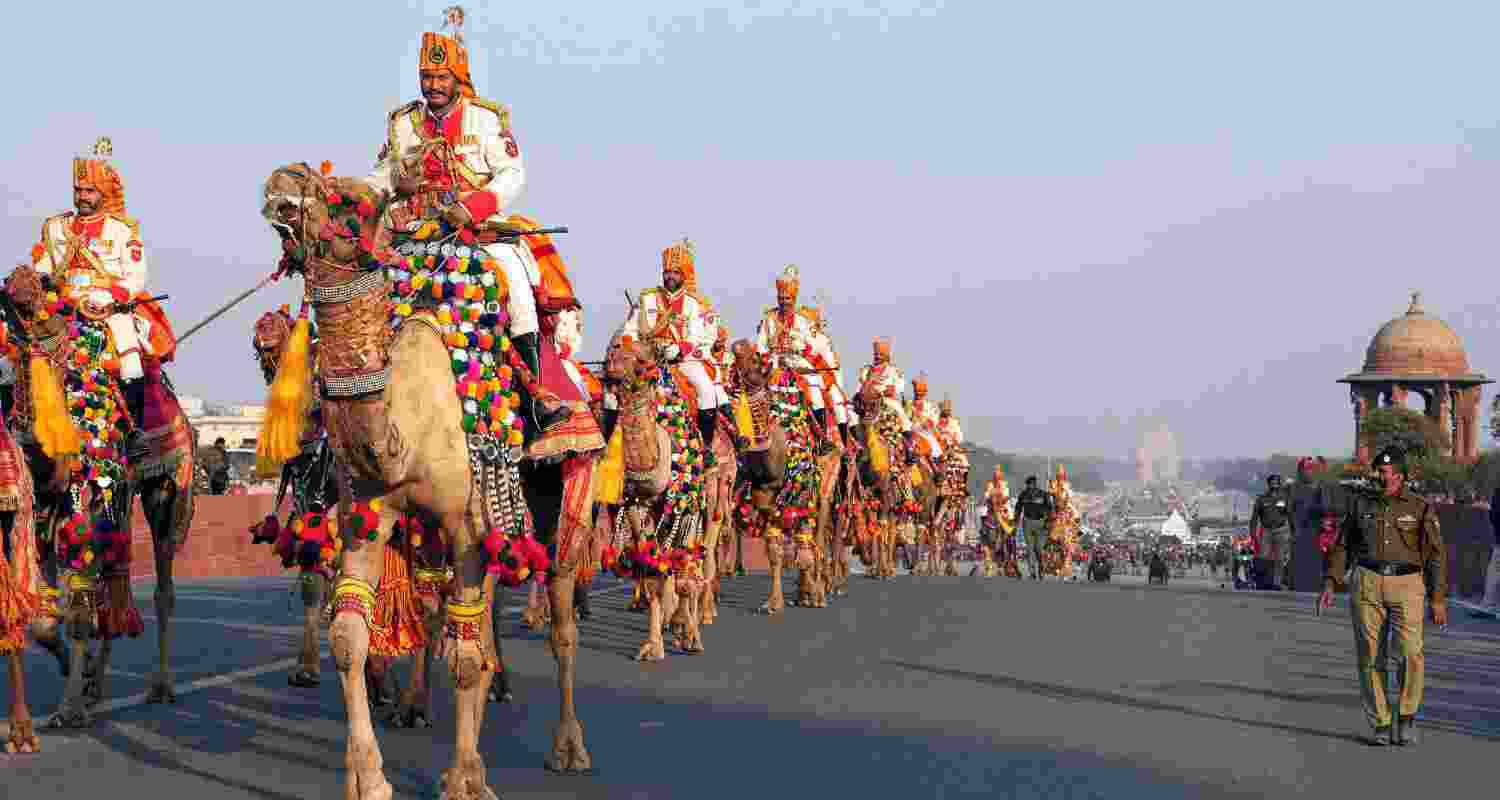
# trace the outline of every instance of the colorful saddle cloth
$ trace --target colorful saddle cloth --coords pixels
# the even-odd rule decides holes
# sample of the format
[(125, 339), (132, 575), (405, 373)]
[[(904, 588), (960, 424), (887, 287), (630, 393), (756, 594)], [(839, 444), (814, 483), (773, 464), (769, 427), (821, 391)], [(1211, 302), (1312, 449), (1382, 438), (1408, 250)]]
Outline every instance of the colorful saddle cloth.
[(820, 481), (819, 470), (815, 455), (814, 423), (806, 393), (806, 386), (792, 371), (778, 370), (773, 375), (769, 386), (771, 419), (786, 432), (786, 470), (784, 483), (773, 503), (775, 516), (766, 522), (764, 529), (756, 523), (750, 496), (753, 487), (749, 481), (742, 481), (735, 504), (736, 522), (753, 536), (779, 536), (788, 532), (794, 533), (799, 541), (810, 541), (816, 525), (816, 511)]

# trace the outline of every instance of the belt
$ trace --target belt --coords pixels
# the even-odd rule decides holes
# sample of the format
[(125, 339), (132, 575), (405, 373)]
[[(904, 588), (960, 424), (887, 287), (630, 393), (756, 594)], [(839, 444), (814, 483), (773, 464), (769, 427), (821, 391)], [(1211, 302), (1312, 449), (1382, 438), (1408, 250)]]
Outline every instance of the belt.
[(1408, 563), (1368, 560), (1362, 559), (1357, 563), (1361, 567), (1386, 577), (1412, 575), (1422, 571), (1422, 567)]

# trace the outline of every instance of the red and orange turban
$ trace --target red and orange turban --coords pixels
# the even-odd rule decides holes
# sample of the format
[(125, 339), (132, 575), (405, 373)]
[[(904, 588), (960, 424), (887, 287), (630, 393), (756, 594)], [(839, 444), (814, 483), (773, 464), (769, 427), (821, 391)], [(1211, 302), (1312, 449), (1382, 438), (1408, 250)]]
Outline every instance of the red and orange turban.
[(96, 143), (91, 154), (73, 159), (73, 186), (93, 189), (99, 192), (103, 198), (100, 208), (101, 213), (119, 216), (125, 216), (125, 208), (123, 182), (118, 172), (108, 161), (112, 154), (112, 141), (107, 137), (101, 137)]
[(452, 6), (445, 10), (445, 21), (442, 29), (453, 29), (452, 37), (439, 33), (427, 32), (423, 34), (419, 63), (419, 72), (436, 71), (447, 71), (455, 77), (461, 96), (474, 98), (475, 92), (470, 73), (467, 49), (464, 45), (462, 30), (466, 13), (461, 6)]
[(662, 272), (664, 277), (667, 272), (676, 271), (682, 276), (684, 288), (689, 292), (697, 292), (697, 286), (692, 243), (685, 238), (681, 242), (675, 243), (664, 250), (662, 254)]

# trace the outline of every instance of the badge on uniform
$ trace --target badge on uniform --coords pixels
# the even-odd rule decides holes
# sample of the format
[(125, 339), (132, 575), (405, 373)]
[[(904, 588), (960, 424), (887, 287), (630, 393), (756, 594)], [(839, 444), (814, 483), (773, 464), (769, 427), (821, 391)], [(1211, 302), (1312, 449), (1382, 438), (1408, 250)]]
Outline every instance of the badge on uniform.
[(514, 137), (508, 130), (503, 136), (505, 143), (505, 148), (508, 156), (514, 158), (519, 156), (519, 149)]
[(127, 243), (127, 247), (129, 248), (132, 261), (137, 262), (141, 262), (143, 255), (143, 246), (140, 241), (132, 240)]

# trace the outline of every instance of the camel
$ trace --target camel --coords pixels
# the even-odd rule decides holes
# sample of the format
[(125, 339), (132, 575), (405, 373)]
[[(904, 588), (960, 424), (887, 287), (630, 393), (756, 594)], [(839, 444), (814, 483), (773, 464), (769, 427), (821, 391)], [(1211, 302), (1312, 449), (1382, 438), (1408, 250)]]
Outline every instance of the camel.
[[(76, 437), (83, 408), (77, 407), (64, 418), (35, 419), (49, 412), (34, 405), (42, 397), (60, 418), (66, 378), (92, 386), (84, 368), (107, 369), (110, 350), (94, 351), (63, 335), (74, 320), (88, 330), (104, 330), (81, 310), (48, 309), (47, 293), (55, 289), (51, 278), (21, 264), (5, 280), (7, 330), (38, 365), (45, 360), (49, 367), (20, 371), (16, 386), (13, 428), (35, 485), (35, 510), (42, 522), (42, 576), (49, 585), (63, 577), (62, 619), (70, 635), (66, 647), (56, 625), (39, 631), (37, 643), (57, 657), (66, 681), (63, 700), (48, 722), (48, 727), (84, 727), (91, 723), (90, 707), (103, 699), (114, 637), (139, 634), (140, 617), (131, 600), (129, 577), (129, 532), (135, 497), (139, 496), (152, 535), (156, 586), (154, 598), (158, 632), (158, 668), (150, 678), (147, 703), (176, 702), (169, 665), (172, 614), (175, 606), (174, 558), (185, 543), (191, 525), (195, 491), (196, 435), (155, 358), (146, 360), (146, 392), (162, 415), (141, 437), (121, 481), (76, 480), (75, 465), (103, 462), (104, 455), (53, 451), (59, 426), (71, 426)], [(50, 546), (58, 535), (72, 538), (71, 555), (81, 556), (86, 551), (115, 556), (93, 571), (86, 562), (60, 563), (57, 547)], [(98, 653), (89, 653), (88, 638), (100, 638)], [(91, 542), (82, 542), (82, 532), (92, 529)], [(39, 438), (39, 425), (49, 432)]]
[[(497, 581), (519, 583), (534, 565), (549, 572), (550, 646), (557, 661), (562, 710), (544, 766), (554, 772), (579, 773), (592, 768), (574, 698), (578, 635), (572, 605), (587, 518), (598, 431), (587, 411), (564, 414), (533, 368), (495, 338), (496, 352), (511, 356), (504, 376), (527, 389), (526, 428), (532, 429), (532, 416), (550, 418), (554, 424), (527, 443), (522, 464), (513, 460), (520, 447), (502, 449), (465, 430), (465, 403), (461, 403), (442, 314), (414, 308), (397, 329), (390, 328), (392, 281), (383, 266), (416, 263), (417, 255), (397, 255), (382, 220), (389, 198), (359, 180), (320, 174), (303, 162), (277, 168), (265, 182), (263, 214), (283, 239), (283, 270), (304, 276), (322, 342), (318, 371), (325, 383), (338, 383), (322, 406), (339, 473), (340, 529), (350, 534), (336, 588), (330, 642), (348, 713), (346, 798), (384, 800), (392, 795), (369, 711), (365, 679), (374, 589), (382, 577), (385, 545), (399, 516), (417, 514), (430, 518), (453, 553), (454, 578), (446, 609), (447, 629), (440, 649), (454, 678), (456, 747), (452, 763), (441, 775), (442, 796), (454, 800), (494, 798), (477, 745), (488, 690), (497, 664), (493, 624), (485, 624)], [(272, 389), (272, 398), (293, 411), (304, 401)], [(545, 449), (560, 442), (590, 442), (590, 449)], [(537, 553), (529, 544), (552, 541), (553, 557)], [(277, 420), (278, 403), (273, 402), (268, 427)], [(402, 242), (410, 254), (424, 242)], [(523, 536), (533, 524), (538, 539)]]
[(866, 559), (874, 564), (868, 575), (877, 579), (891, 579), (896, 573), (895, 549), (899, 541), (909, 552), (917, 545), (916, 531), (918, 521), (928, 517), (934, 506), (937, 495), (932, 473), (921, 459), (911, 460), (894, 416), (884, 405), (877, 382), (871, 380), (862, 385), (853, 399), (860, 421), (853, 429), (857, 438), (866, 445), (861, 452), (860, 470), (864, 485), (875, 497), (872, 543), (875, 555)]
[(738, 470), (737, 453), (731, 432), (733, 421), (721, 418), (715, 430), (713, 446), (716, 464), (704, 474), (704, 495), (705, 501), (703, 535), (704, 559), (701, 572), (706, 579), (695, 604), (699, 611), (699, 625), (713, 625), (719, 615), (718, 602), (720, 583), (726, 568), (733, 574), (734, 563), (732, 558), (724, 559), (724, 546), (731, 540), (724, 532), (733, 530), (732, 515), (734, 491)]
[(810, 607), (826, 607), (826, 593), (818, 577), (820, 538), (828, 532), (832, 479), (824, 478), (838, 458), (838, 450), (817, 454), (810, 414), (805, 403), (781, 401), (772, 395), (789, 393), (786, 386), (796, 387), (789, 373), (779, 373), (783, 386), (773, 386), (773, 373), (766, 360), (748, 340), (740, 339), (733, 346), (735, 391), (750, 417), (751, 440), (742, 447), (743, 469), (737, 474), (736, 511), (741, 532), (764, 540), (770, 572), (770, 592), (759, 612), (773, 616), (786, 608), (782, 584), (787, 532), (791, 532), (797, 547), (795, 564), (799, 569), (799, 601)]
[[(290, 687), (315, 688), (320, 685), (320, 633), (328, 598), (328, 580), (337, 570), (337, 548), (314, 541), (299, 541), (291, 529), (292, 521), (326, 519), (328, 510), (336, 504), (338, 491), (333, 455), (323, 437), (319, 409), (312, 409), (301, 453), (284, 464), (272, 514), (251, 528), (252, 543), (271, 543), (286, 567), (298, 565), (303, 611), (303, 634), (298, 663), (287, 676)], [(440, 546), (423, 548), (424, 562), (413, 570), (414, 591), (423, 615), (422, 626), (428, 635), (423, 647), (415, 654), (409, 684), (392, 692), (388, 689), (389, 664), (395, 657), (370, 657), (367, 663), (368, 690), (376, 707), (394, 706), (384, 720), (393, 727), (431, 727), (429, 676), (437, 645), (435, 631), (441, 632), (444, 595), (448, 581), (445, 550)], [(263, 314), (254, 327), (251, 344), (266, 384), (272, 385), (292, 334), (294, 322), (285, 306)], [(508, 701), (510, 690), (503, 670), (491, 687), (491, 699)], [(293, 506), (285, 527), (275, 517), (289, 488)], [(308, 350), (308, 376), (311, 380), (316, 359), (316, 341)], [(377, 601), (388, 593), (384, 584), (377, 591)], [(319, 549), (329, 546), (326, 559)]]
[[(616, 547), (628, 552), (647, 607), (647, 638), (636, 655), (640, 661), (657, 661), (666, 657), (662, 626), (677, 622), (676, 647), (687, 654), (703, 653), (700, 604), (708, 585), (698, 568), (708, 566), (683, 559), (677, 551), (694, 545), (694, 527), (705, 522), (702, 508), (673, 508), (673, 490), (692, 504), (694, 479), (685, 464), (700, 444), (695, 427), (682, 426), (674, 432), (670, 422), (674, 414), (660, 403), (669, 397), (680, 404), (686, 400), (671, 371), (648, 341), (626, 345), (618, 333), (611, 341), (607, 354), (605, 378), (615, 389), (620, 409), (618, 421), (623, 449), (624, 477), (621, 508), (616, 512)], [(662, 534), (668, 518), (676, 537), (669, 541)], [(675, 557), (676, 563), (652, 566), (652, 550), (659, 561)]]
[(7, 753), (38, 753), (41, 749), (26, 698), (23, 656), (27, 639), (52, 639), (57, 622), (53, 616), (55, 595), (42, 579), (39, 568), (39, 552), (34, 515), (34, 495), (31, 475), (26, 466), (24, 454), (6, 427), (0, 424), (0, 535), (4, 535), (0, 548), (0, 653), (6, 657), (11, 687), (9, 733), (4, 746)]

